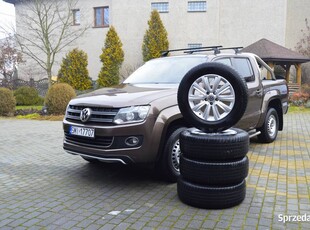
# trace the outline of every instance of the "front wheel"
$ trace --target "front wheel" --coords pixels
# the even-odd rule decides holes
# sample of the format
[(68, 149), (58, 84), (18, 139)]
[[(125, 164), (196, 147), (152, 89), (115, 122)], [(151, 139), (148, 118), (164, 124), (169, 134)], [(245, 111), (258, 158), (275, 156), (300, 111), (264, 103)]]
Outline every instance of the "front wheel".
[(181, 152), (180, 145), (179, 137), (181, 132), (185, 130), (187, 128), (181, 127), (179, 128), (175, 128), (170, 132), (169, 132), (167, 137), (168, 139), (165, 144), (163, 153), (161, 157), (159, 168), (161, 176), (167, 181), (170, 182), (176, 182), (180, 174), (179, 164), (180, 160), (180, 156)]
[(258, 136), (258, 140), (263, 143), (270, 143), (274, 141), (276, 139), (278, 131), (279, 125), (279, 120), (277, 111), (273, 108), (269, 108), (269, 109), (266, 115), (265, 120), (263, 126), (258, 130), (262, 133), (259, 135)]

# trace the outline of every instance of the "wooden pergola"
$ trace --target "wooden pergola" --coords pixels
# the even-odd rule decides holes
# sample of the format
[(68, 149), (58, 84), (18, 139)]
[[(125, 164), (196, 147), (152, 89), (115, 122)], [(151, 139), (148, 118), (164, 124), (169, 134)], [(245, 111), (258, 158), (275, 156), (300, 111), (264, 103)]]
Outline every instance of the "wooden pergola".
[(262, 39), (242, 49), (242, 52), (248, 52), (253, 53), (257, 55), (262, 59), (273, 69), (275, 65), (281, 65), (285, 70), (285, 78), (288, 83), (290, 83), (290, 69), (293, 65), (296, 69), (296, 82), (300, 87), (301, 83), (301, 64), (310, 61), (310, 59), (296, 52), (279, 45), (266, 39)]

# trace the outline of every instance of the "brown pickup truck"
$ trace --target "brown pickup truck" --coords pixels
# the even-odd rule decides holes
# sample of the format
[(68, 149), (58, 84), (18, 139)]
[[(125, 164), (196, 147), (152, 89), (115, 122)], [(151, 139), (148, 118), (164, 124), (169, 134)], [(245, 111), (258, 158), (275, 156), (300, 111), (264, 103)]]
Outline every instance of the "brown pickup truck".
[[(247, 89), (247, 103), (244, 114), (236, 126), (249, 132), (250, 137), (257, 136), (261, 142), (270, 143), (276, 139), (278, 130), (283, 130), (283, 115), (288, 111), (288, 89), (285, 80), (276, 80), (272, 71), (264, 61), (254, 54), (237, 52), (233, 53), (214, 52), (214, 54), (186, 54), (178, 56), (162, 57), (147, 62), (133, 73), (119, 86), (115, 88), (102, 88), (87, 94), (82, 95), (70, 101), (63, 122), (64, 136), (63, 149), (69, 153), (80, 156), (90, 162), (102, 161), (107, 162), (119, 162), (123, 164), (137, 163), (152, 164), (159, 168), (165, 179), (172, 181), (176, 179), (179, 174), (179, 158), (180, 154), (179, 135), (184, 129), (190, 126), (187, 122), (187, 118), (182, 116), (178, 105), (177, 94), (179, 84), (185, 74), (194, 67), (203, 63), (221, 63), (225, 67), (234, 69), (246, 83)], [(207, 95), (203, 102), (209, 109), (205, 109), (201, 106), (194, 105), (194, 109), (212, 121), (219, 121), (229, 113), (231, 104), (240, 103), (237, 93), (224, 93), (222, 89), (210, 95), (208, 87), (200, 90)]]

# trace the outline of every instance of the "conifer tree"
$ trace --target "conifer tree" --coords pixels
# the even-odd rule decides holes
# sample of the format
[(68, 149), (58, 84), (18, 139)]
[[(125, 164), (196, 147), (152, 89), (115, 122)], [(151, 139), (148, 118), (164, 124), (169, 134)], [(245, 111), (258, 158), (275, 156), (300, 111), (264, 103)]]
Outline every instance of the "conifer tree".
[(122, 64), (124, 60), (124, 53), (122, 47), (122, 43), (114, 27), (112, 26), (111, 26), (106, 36), (104, 47), (102, 50), (102, 54), (100, 55), (100, 59), (102, 63), (102, 67), (97, 80), (99, 86), (103, 87), (107, 87), (119, 84), (120, 74), (120, 69)]
[(148, 22), (149, 27), (146, 31), (142, 45), (143, 59), (145, 62), (151, 59), (156, 58), (161, 56), (161, 51), (166, 50), (169, 48), (168, 35), (166, 30), (160, 18), (158, 11), (154, 10), (153, 10), (151, 14), (151, 18)]
[(65, 58), (63, 58), (62, 62), (61, 67), (58, 73), (58, 77), (59, 81), (63, 83), (67, 83), (77, 90), (84, 90), (88, 89), (92, 87), (92, 82), (89, 76), (89, 73), (87, 68), (88, 62), (87, 58), (88, 60), (87, 54), (83, 51), (76, 48), (75, 48), (67, 54)]

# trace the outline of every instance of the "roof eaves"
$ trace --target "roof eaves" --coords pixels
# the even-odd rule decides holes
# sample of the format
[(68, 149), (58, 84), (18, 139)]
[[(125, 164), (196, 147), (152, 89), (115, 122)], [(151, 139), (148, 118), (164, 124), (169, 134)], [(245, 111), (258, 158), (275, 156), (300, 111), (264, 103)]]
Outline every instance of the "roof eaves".
[(305, 63), (310, 61), (310, 59), (301, 59), (287, 58), (283, 59), (269, 57), (267, 58), (262, 58), (265, 62), (269, 62), (284, 63), (288, 63), (286, 62), (293, 63)]
[(16, 0), (3, 0), (3, 1), (9, 3), (14, 4), (18, 1)]

